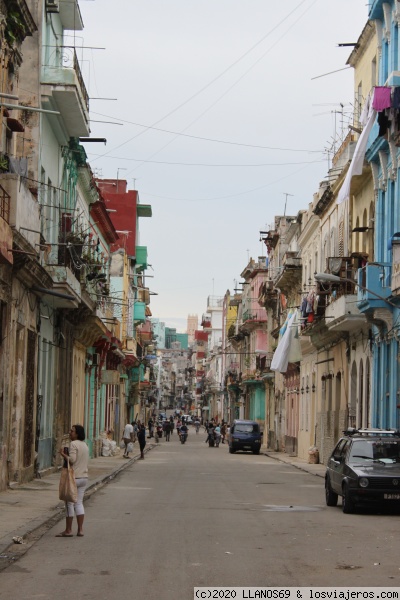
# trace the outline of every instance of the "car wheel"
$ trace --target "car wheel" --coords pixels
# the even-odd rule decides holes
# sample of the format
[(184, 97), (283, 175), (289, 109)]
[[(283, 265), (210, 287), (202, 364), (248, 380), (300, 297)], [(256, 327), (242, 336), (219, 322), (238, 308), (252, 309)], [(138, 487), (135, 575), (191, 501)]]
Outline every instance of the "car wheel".
[(255, 455), (259, 455), (260, 453), (260, 449), (255, 449), (254, 451), (253, 449), (253, 454)]
[(353, 501), (350, 496), (349, 490), (347, 485), (343, 486), (342, 507), (343, 513), (348, 514), (353, 514), (355, 510), (355, 506)]
[(326, 505), (332, 507), (337, 506), (338, 498), (338, 494), (333, 491), (328, 477), (325, 480), (325, 489)]
[(229, 447), (229, 453), (231, 454), (235, 453), (235, 450), (231, 447)]

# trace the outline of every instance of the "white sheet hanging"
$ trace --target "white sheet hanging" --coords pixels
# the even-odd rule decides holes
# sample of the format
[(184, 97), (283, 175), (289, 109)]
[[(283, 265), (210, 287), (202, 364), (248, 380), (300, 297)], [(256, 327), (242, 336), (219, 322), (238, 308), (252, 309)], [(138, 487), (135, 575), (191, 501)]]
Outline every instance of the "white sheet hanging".
[(370, 101), (368, 116), (367, 122), (358, 140), (350, 166), (339, 192), (337, 200), (337, 204), (340, 204), (344, 201), (348, 200), (350, 196), (350, 192), (351, 180), (354, 175), (360, 175), (362, 172), (368, 139), (376, 118), (377, 113), (373, 108), (373, 101)]
[(285, 332), (276, 349), (271, 364), (271, 370), (277, 371), (282, 373), (286, 373), (289, 362), (297, 362), (301, 360), (302, 356), (299, 337), (299, 323), (297, 310), (290, 318)]

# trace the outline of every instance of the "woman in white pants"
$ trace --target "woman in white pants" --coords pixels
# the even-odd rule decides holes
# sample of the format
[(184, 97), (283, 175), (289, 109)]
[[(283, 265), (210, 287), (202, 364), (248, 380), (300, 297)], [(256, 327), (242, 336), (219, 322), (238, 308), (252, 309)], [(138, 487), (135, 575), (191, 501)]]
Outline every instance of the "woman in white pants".
[(73, 467), (77, 486), (77, 501), (74, 503), (70, 502), (66, 503), (66, 526), (64, 531), (56, 535), (56, 537), (73, 537), (72, 528), (74, 513), (76, 516), (78, 526), (77, 537), (84, 537), (83, 528), (84, 514), (83, 499), (88, 479), (88, 469), (89, 453), (87, 444), (85, 442), (85, 431), (83, 426), (79, 425), (75, 425), (71, 427), (69, 436), (70, 440), (69, 452), (68, 454), (61, 448), (60, 453), (65, 459), (69, 458), (70, 463)]

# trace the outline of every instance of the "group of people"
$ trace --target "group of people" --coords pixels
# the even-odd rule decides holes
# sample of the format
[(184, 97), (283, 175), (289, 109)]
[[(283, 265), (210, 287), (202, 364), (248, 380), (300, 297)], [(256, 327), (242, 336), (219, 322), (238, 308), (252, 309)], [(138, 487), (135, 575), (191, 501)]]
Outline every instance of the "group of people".
[(223, 420), (220, 424), (212, 419), (211, 421), (206, 421), (204, 424), (205, 430), (207, 433), (207, 437), (204, 443), (209, 443), (210, 447), (214, 446), (218, 448), (220, 443), (224, 444), (226, 436), (228, 432), (228, 425)]
[(130, 423), (126, 423), (122, 437), (124, 445), (124, 451), (123, 458), (129, 458), (129, 454), (131, 450), (130, 444), (134, 444), (137, 440), (139, 444), (140, 452), (140, 459), (144, 459), (144, 449), (146, 445), (146, 429), (144, 424), (139, 421), (133, 421)]

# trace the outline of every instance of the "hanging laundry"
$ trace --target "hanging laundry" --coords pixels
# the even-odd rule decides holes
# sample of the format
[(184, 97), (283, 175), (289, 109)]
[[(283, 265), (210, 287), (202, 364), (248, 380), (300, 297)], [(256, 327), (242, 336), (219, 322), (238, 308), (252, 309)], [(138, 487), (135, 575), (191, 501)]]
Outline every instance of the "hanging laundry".
[(391, 88), (384, 86), (376, 86), (374, 90), (374, 94), (373, 98), (372, 105), (375, 110), (379, 112), (391, 107)]
[(354, 175), (360, 175), (362, 171), (368, 139), (370, 133), (375, 122), (376, 112), (373, 107), (373, 102), (371, 102), (369, 109), (367, 124), (365, 126), (358, 140), (354, 153), (352, 161), (348, 170), (344, 181), (338, 193), (337, 204), (339, 204), (349, 199), (350, 195), (351, 180)]
[(363, 109), (361, 113), (359, 121), (362, 126), (363, 126), (364, 128), (367, 123), (371, 100), (371, 96), (369, 93), (364, 104)]

